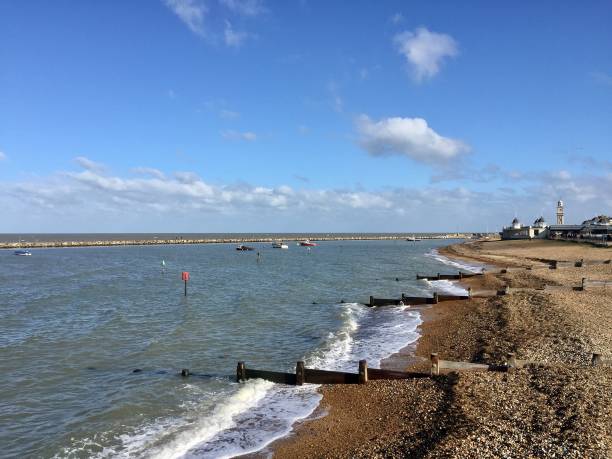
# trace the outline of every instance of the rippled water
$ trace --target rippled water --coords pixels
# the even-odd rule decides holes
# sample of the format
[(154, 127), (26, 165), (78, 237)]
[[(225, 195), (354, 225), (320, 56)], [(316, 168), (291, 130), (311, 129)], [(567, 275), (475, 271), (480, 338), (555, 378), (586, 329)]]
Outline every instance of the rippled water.
[[(406, 308), (369, 309), (356, 303), (366, 301), (369, 295), (386, 296), (429, 294), (434, 285), (414, 279), (416, 272), (456, 272), (430, 253), (433, 248), (449, 243), (441, 241), (341, 241), (323, 243), (309, 251), (291, 244), (289, 250), (272, 249), (266, 244), (253, 244), (261, 254), (259, 263), (255, 252), (238, 252), (230, 245), (118, 247), (56, 249), (32, 249), (32, 257), (15, 257), (11, 251), (0, 251), (0, 443), (5, 457), (223, 457), (260, 449), (273, 439), (288, 433), (294, 420), (309, 415), (320, 399), (313, 387), (285, 387), (258, 380), (239, 384), (233, 381), (237, 360), (245, 360), (248, 367), (292, 371), (297, 360), (304, 359), (309, 367), (355, 370), (359, 359), (367, 357), (370, 367), (417, 338), (418, 314)], [(179, 272), (190, 271), (189, 296), (185, 298)], [(196, 376), (180, 378), (180, 368), (189, 368)]]

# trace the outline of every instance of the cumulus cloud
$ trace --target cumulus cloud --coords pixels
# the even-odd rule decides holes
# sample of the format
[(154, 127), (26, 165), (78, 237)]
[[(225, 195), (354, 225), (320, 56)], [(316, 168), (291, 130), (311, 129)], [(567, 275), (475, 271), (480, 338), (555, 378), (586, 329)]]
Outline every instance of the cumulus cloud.
[(256, 16), (264, 12), (265, 12), (265, 8), (261, 0), (220, 0), (220, 3), (234, 13), (239, 14), (245, 16)]
[(164, 0), (165, 4), (177, 15), (182, 22), (186, 24), (189, 29), (194, 33), (201, 36), (205, 36), (204, 20), (205, 16), (208, 11), (205, 5), (201, 1), (195, 0)]
[(252, 142), (257, 140), (257, 136), (256, 133), (250, 131), (242, 132), (237, 131), (233, 130), (226, 130), (221, 132), (222, 138), (229, 140), (242, 140)]
[(399, 24), (404, 21), (404, 15), (403, 17), (402, 13), (397, 12), (390, 17), (390, 21), (394, 24), (396, 25)]
[(86, 157), (80, 156), (74, 158), (74, 161), (84, 169), (89, 170), (96, 172), (100, 172), (105, 170), (105, 166), (101, 163), (93, 161)]
[(148, 167), (136, 167), (138, 168), (133, 168), (132, 171), (133, 172), (138, 174), (147, 175), (160, 179), (165, 179), (165, 174), (161, 171), (157, 169)]
[[(236, 231), (236, 224), (243, 231), (272, 231), (279, 229), (270, 222), (280, 222), (287, 231), (427, 231), (484, 230), (486, 225), (492, 230), (510, 222), (515, 208), (525, 221), (544, 215), (548, 221), (553, 221), (555, 201), (561, 198), (566, 202), (568, 221), (581, 221), (597, 214), (606, 213), (612, 204), (612, 176), (563, 174), (546, 172), (536, 173), (509, 188), (492, 191), (476, 191), (463, 186), (450, 187), (388, 187), (376, 190), (352, 189), (321, 189), (245, 184), (211, 184), (192, 171), (167, 173), (144, 167), (137, 169), (139, 176), (120, 176), (86, 168), (49, 177), (36, 177), (24, 182), (0, 182), (0, 206), (8, 218), (0, 220), (0, 231), (10, 231), (13, 221), (20, 221), (18, 230), (24, 231), (30, 218), (37, 222), (44, 221), (46, 231), (86, 230), (107, 231), (117, 229), (113, 222), (120, 222), (122, 231), (134, 231), (172, 229), (175, 222), (181, 219), (190, 225), (220, 231)], [(28, 205), (28, 214), (23, 216), (23, 205)]]
[(240, 117), (240, 113), (238, 112), (226, 109), (222, 109), (219, 114), (221, 118), (225, 119), (230, 120), (236, 119)]
[(450, 35), (433, 32), (424, 27), (420, 27), (413, 31), (407, 31), (397, 34), (393, 39), (399, 53), (405, 57), (410, 67), (415, 81), (418, 82), (431, 78), (439, 72), (442, 64), (445, 59), (455, 57), (458, 53), (458, 44)]
[(459, 140), (444, 137), (435, 132), (423, 118), (403, 118), (399, 117), (387, 118), (376, 121), (371, 120), (367, 115), (360, 115), (356, 121), (356, 125), (359, 138), (359, 145), (372, 155), (379, 156), (398, 154), (406, 156), (416, 161), (427, 163), (440, 163), (457, 157), (463, 153), (469, 151), (469, 147)]
[(232, 25), (228, 20), (225, 24), (224, 35), (224, 41), (227, 46), (236, 48), (240, 47), (247, 38), (248, 38), (249, 34), (245, 32), (239, 31), (234, 30)]

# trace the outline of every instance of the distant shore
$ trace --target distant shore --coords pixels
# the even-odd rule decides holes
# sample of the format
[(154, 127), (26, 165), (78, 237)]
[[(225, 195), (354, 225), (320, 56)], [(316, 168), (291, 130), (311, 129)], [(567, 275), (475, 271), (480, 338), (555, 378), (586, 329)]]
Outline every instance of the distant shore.
[[(20, 240), (0, 242), (0, 249), (35, 248), (78, 247), (113, 246), (167, 245), (178, 244), (190, 245), (197, 244), (218, 244), (229, 243), (233, 244), (254, 243), (271, 243), (281, 239), (285, 241), (302, 241), (306, 240), (319, 241), (398, 240), (405, 240), (411, 235), (344, 235), (340, 234), (326, 236), (305, 234), (297, 236), (283, 237), (279, 233), (279, 237), (262, 237), (186, 238), (182, 237), (167, 239), (156, 238), (146, 239), (125, 239), (109, 240), (105, 239), (95, 240), (48, 240), (42, 241)], [(444, 233), (440, 234), (415, 235), (417, 239), (467, 239), (472, 238), (474, 233)]]

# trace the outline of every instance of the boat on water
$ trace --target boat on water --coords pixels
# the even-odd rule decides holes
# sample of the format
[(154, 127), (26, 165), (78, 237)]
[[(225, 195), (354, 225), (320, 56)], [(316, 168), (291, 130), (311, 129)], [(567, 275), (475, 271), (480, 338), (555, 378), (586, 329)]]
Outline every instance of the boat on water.
[(19, 256), (30, 256), (32, 255), (30, 251), (28, 250), (16, 250), (14, 253), (14, 255)]
[(317, 246), (317, 244), (308, 240), (304, 240), (306, 241), (300, 241), (299, 244), (301, 246), (308, 247), (312, 247)]
[(275, 242), (272, 244), (272, 248), (287, 249), (289, 248), (287, 244), (286, 244), (281, 241), (277, 241), (279, 242)]
[(240, 245), (236, 247), (237, 252), (238, 251), (253, 251), (254, 249), (254, 247), (247, 246), (243, 245)]
[(405, 240), (412, 242), (422, 241), (421, 240), (420, 238), (415, 238), (414, 236), (410, 236)]

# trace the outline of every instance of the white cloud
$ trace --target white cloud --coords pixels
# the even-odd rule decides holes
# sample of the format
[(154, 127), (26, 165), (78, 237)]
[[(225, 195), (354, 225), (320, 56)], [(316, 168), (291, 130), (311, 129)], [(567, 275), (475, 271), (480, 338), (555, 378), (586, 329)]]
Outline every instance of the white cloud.
[(240, 117), (240, 113), (238, 112), (226, 109), (222, 109), (219, 114), (220, 117), (224, 119), (230, 120), (237, 119)]
[(4, 152), (0, 151), (0, 161), (5, 160), (7, 159), (7, 155)]
[(192, 32), (203, 37), (205, 35), (204, 18), (208, 10), (202, 2), (197, 0), (164, 0), (166, 5), (185, 23)]
[(431, 78), (438, 73), (443, 62), (447, 58), (455, 57), (458, 53), (458, 47), (457, 43), (451, 36), (444, 34), (432, 32), (423, 26), (413, 31), (406, 31), (396, 35), (394, 38), (394, 42), (398, 50), (406, 59), (413, 72), (413, 77), (415, 81), (420, 82), (426, 79)]
[(248, 33), (234, 30), (230, 22), (226, 21), (225, 25), (224, 34), (224, 41), (227, 46), (237, 48), (241, 46), (246, 39), (247, 39), (249, 35)]
[(398, 12), (391, 16), (390, 19), (391, 22), (396, 25), (402, 22), (403, 22), (404, 18), (402, 14)]
[(261, 0), (219, 0), (221, 4), (233, 12), (245, 16), (256, 16), (264, 12), (265, 12), (265, 8)]
[(148, 167), (136, 167), (138, 168), (133, 168), (132, 171), (133, 172), (138, 174), (147, 175), (160, 179), (165, 179), (165, 177), (164, 173), (157, 169)]
[(249, 131), (241, 132), (233, 130), (226, 130), (221, 132), (222, 137), (229, 140), (243, 140), (252, 142), (258, 139), (256, 133)]
[[(532, 173), (521, 186), (517, 182), (509, 189), (486, 192), (475, 191), (464, 187), (389, 187), (377, 190), (296, 188), (285, 185), (271, 186), (244, 184), (211, 184), (190, 170), (167, 175), (158, 170), (142, 167), (137, 170), (148, 175), (144, 177), (126, 177), (85, 169), (75, 172), (66, 172), (50, 177), (35, 177), (26, 182), (0, 181), (0, 206), (7, 217), (0, 221), (0, 231), (8, 232), (12, 229), (23, 231), (39, 227), (42, 221), (46, 231), (107, 231), (112, 230), (127, 231), (166, 230), (173, 231), (177, 222), (182, 221), (191, 229), (204, 227), (209, 231), (235, 231), (237, 227), (244, 231), (279, 231), (273, 222), (281, 222), (286, 231), (429, 231), (484, 230), (486, 225), (493, 231), (512, 220), (512, 209), (517, 209), (523, 219), (530, 220), (542, 215), (549, 221), (553, 220), (555, 200), (562, 198), (566, 203), (568, 222), (580, 221), (605, 212), (612, 206), (612, 182), (609, 175), (574, 176), (570, 179), (556, 173)], [(24, 205), (29, 206), (27, 215), (22, 214)]]
[(105, 166), (102, 164), (91, 160), (83, 156), (79, 156), (73, 159), (78, 164), (84, 169), (96, 172), (101, 172), (105, 170)]
[(425, 120), (421, 118), (403, 118), (399, 117), (387, 118), (377, 121), (372, 121), (367, 115), (360, 115), (355, 122), (359, 136), (359, 143), (368, 153), (378, 156), (397, 154), (404, 155), (416, 161), (427, 163), (435, 163), (442, 162), (452, 159), (469, 150), (468, 146), (459, 140), (443, 137), (430, 128)]

